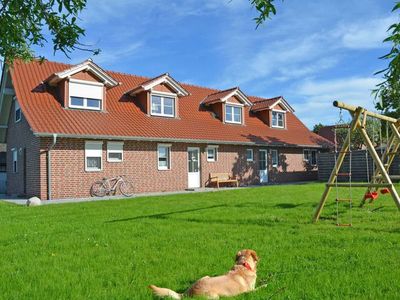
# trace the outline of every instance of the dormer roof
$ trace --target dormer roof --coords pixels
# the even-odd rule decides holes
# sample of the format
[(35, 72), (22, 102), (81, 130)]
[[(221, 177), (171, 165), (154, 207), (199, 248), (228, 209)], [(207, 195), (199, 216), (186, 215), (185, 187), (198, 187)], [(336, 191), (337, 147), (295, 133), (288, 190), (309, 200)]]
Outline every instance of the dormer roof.
[(255, 101), (253, 101), (253, 106), (251, 107), (251, 111), (254, 112), (273, 109), (278, 104), (282, 106), (285, 110), (293, 113), (295, 111), (294, 110), (282, 96), (277, 96), (279, 97), (269, 98), (265, 98), (267, 99), (260, 98)]
[(152, 89), (154, 87), (158, 85), (163, 84), (167, 85), (173, 90), (177, 93), (178, 96), (188, 96), (190, 93), (177, 81), (167, 73), (165, 73), (158, 76), (143, 82), (139, 85), (125, 93), (132, 96), (137, 94), (143, 91), (148, 91)]
[(70, 68), (64, 70), (53, 74), (45, 81), (54, 86), (59, 82), (76, 74), (83, 71), (87, 71), (91, 73), (96, 76), (99, 80), (103, 82), (105, 86), (110, 87), (115, 87), (120, 83), (117, 81), (109, 75), (108, 75), (106, 71), (96, 64), (90, 59), (88, 59), (83, 62), (79, 64), (75, 65)]
[(239, 87), (236, 87), (210, 94), (205, 98), (202, 100), (201, 104), (205, 105), (209, 105), (220, 102), (226, 102), (229, 98), (234, 97), (235, 97), (246, 106), (252, 106), (252, 103), (245, 94), (241, 91)]

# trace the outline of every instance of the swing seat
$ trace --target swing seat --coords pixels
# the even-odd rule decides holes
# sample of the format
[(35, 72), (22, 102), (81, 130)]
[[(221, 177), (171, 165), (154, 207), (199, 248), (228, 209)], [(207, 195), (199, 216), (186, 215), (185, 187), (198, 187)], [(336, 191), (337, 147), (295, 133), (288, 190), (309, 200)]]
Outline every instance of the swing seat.
[(365, 192), (364, 199), (369, 199), (373, 200), (377, 199), (379, 195), (378, 194), (377, 192), (367, 192), (366, 194)]
[(388, 188), (384, 188), (380, 190), (381, 194), (386, 194), (390, 193), (389, 189)]

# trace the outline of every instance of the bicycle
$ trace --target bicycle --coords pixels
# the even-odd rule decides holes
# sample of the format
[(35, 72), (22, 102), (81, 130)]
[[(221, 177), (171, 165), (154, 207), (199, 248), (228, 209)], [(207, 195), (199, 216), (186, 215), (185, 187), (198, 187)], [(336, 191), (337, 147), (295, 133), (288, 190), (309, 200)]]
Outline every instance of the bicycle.
[(106, 195), (115, 194), (118, 188), (123, 196), (130, 197), (133, 195), (133, 185), (129, 182), (124, 179), (123, 176), (118, 176), (111, 178), (103, 178), (101, 181), (97, 181), (93, 183), (90, 190), (91, 196), (103, 197)]

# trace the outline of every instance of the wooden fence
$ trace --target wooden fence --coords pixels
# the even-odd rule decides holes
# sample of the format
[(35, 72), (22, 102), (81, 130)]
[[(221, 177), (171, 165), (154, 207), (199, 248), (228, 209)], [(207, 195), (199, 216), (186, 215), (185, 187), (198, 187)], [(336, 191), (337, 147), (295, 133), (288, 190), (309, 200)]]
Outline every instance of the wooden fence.
[[(368, 152), (366, 157), (366, 150), (357, 150), (352, 152), (352, 181), (357, 182), (367, 182), (368, 178), (367, 175), (367, 158), (368, 156), (368, 161), (369, 177), (370, 179), (373, 172), (373, 166), (372, 159)], [(321, 181), (328, 181), (330, 175), (334, 167), (335, 161), (335, 153), (331, 152), (326, 152), (324, 153), (319, 153), (318, 158), (318, 179)], [(400, 159), (398, 155), (396, 155), (389, 171), (389, 175), (400, 175)], [(349, 156), (347, 153), (343, 164), (339, 171), (341, 173), (349, 173)], [(345, 182), (349, 180), (347, 176), (339, 176), (337, 181)]]

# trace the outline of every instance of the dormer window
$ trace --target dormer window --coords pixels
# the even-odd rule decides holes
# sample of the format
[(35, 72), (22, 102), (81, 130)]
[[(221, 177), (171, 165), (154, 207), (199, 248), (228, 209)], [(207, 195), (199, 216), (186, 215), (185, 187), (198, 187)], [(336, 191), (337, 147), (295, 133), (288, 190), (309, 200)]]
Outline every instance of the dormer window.
[(169, 117), (175, 117), (175, 98), (173, 94), (169, 95), (159, 94), (152, 94), (151, 97), (151, 115)]
[(104, 91), (104, 86), (102, 83), (72, 79), (70, 79), (69, 86), (69, 99), (70, 97), (69, 106), (70, 108), (74, 108), (92, 110), (102, 110), (103, 95)]
[(272, 127), (279, 128), (285, 128), (285, 113), (281, 111), (272, 111)]
[(225, 107), (225, 122), (230, 123), (242, 124), (242, 106), (230, 105), (226, 104)]

